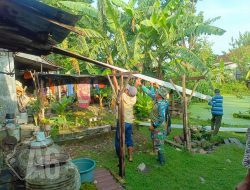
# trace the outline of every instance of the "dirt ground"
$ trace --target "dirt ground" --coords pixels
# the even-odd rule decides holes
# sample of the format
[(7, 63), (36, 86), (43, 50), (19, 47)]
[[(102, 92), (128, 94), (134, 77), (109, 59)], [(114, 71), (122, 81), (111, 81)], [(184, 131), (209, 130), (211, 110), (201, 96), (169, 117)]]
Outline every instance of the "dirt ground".
[[(70, 156), (72, 159), (78, 157), (83, 153), (96, 152), (111, 151), (109, 152), (113, 153), (115, 149), (114, 147), (115, 131), (111, 131), (111, 132), (104, 134), (86, 138), (85, 139), (70, 141), (61, 144), (62, 146)], [(133, 135), (134, 145), (134, 152), (140, 151), (144, 152), (148, 151), (146, 144), (150, 139), (148, 138), (138, 130), (134, 129)]]

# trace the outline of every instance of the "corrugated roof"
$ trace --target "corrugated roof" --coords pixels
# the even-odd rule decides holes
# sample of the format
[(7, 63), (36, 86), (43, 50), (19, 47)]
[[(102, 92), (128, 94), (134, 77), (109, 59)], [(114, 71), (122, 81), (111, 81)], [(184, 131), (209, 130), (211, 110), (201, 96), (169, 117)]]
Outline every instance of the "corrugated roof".
[(73, 15), (62, 10), (54, 8), (35, 0), (0, 0), (0, 47), (14, 51), (27, 52), (40, 55), (50, 53), (51, 45), (54, 45), (63, 41), (69, 33), (69, 32), (74, 30), (74, 26), (76, 22), (80, 19), (80, 16)]
[(86, 82), (85, 78), (86, 79), (95, 80), (97, 79), (100, 83), (100, 81), (106, 84), (110, 83), (109, 82), (106, 76), (100, 75), (87, 75), (89, 74), (83, 75), (76, 75), (60, 74), (42, 73), (38, 73), (39, 80), (40, 79), (41, 79), (45, 81), (48, 81), (49, 79), (56, 83), (56, 86), (59, 81), (60, 83), (60, 85), (65, 84), (75, 84), (82, 81)]
[(56, 71), (61, 69), (63, 68), (58, 66), (54, 64), (53, 64), (47, 60), (44, 59), (38, 56), (33, 55), (19, 52), (20, 53), (16, 53), (14, 57), (15, 63), (15, 68), (21, 70), (29, 70), (46, 71)]

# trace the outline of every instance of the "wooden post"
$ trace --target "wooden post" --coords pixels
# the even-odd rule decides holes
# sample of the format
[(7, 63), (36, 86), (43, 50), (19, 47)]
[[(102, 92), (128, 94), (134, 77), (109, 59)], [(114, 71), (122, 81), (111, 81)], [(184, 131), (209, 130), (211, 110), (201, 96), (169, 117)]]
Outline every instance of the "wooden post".
[(119, 156), (119, 174), (122, 179), (125, 175), (125, 128), (124, 113), (124, 109), (123, 94), (129, 81), (132, 76), (132, 73), (129, 73), (129, 75), (124, 84), (124, 73), (121, 72), (120, 75), (120, 85), (117, 84), (119, 89), (117, 93), (116, 91), (116, 87), (115, 89), (114, 86), (109, 76), (108, 77), (109, 81), (116, 96), (116, 103), (118, 107), (118, 119), (119, 137), (119, 151), (120, 149)]
[(170, 111), (172, 117), (175, 110), (175, 106), (174, 97), (173, 93), (169, 93), (169, 97), (171, 108), (171, 110)]
[(122, 177), (126, 176), (125, 175), (125, 139), (124, 118), (124, 110), (123, 93), (123, 75), (121, 74), (120, 88), (119, 105), (118, 113), (119, 117), (119, 140), (120, 148), (119, 165), (119, 175)]
[(58, 100), (61, 101), (61, 83), (59, 79), (59, 82), (57, 86), (58, 96)]
[(185, 146), (190, 152), (191, 148), (191, 143), (190, 139), (191, 141), (190, 134), (188, 124), (188, 120), (187, 105), (188, 101), (187, 103), (186, 90), (186, 77), (184, 74), (182, 77), (182, 85), (183, 91), (182, 95), (183, 105), (183, 132), (184, 136)]
[(41, 118), (38, 119), (41, 119), (39, 120), (44, 119), (45, 115), (44, 103), (44, 99), (43, 94), (44, 88), (45, 84), (44, 86), (44, 82), (41, 78), (40, 92), (40, 96), (41, 106), (41, 111), (40, 109), (41, 114)]

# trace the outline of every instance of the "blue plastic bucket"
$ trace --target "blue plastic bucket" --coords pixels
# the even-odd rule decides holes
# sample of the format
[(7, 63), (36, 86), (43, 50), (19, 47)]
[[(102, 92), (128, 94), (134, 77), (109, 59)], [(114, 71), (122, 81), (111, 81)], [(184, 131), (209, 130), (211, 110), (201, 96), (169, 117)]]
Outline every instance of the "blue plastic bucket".
[(72, 160), (72, 164), (73, 162), (77, 167), (80, 174), (81, 182), (81, 183), (86, 182), (93, 182), (94, 177), (93, 176), (93, 171), (96, 165), (95, 161), (91, 159), (87, 158), (80, 158), (78, 159)]

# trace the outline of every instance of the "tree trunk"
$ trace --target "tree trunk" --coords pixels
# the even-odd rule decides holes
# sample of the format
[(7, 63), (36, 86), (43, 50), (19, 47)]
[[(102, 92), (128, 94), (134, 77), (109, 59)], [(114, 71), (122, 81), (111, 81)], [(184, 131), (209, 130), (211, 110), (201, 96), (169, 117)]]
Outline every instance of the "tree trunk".
[(162, 80), (163, 76), (162, 67), (161, 66), (161, 62), (159, 62), (158, 65), (157, 71), (157, 75), (158, 79)]
[(99, 101), (100, 109), (103, 109), (103, 97), (99, 97)]
[(186, 94), (186, 76), (184, 75), (182, 76), (182, 80), (183, 96), (182, 94), (183, 102), (183, 129), (185, 145), (188, 151), (192, 150), (191, 149), (191, 137), (190, 130), (188, 125), (188, 121), (187, 104), (188, 104)]

